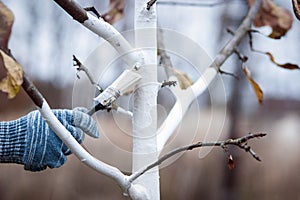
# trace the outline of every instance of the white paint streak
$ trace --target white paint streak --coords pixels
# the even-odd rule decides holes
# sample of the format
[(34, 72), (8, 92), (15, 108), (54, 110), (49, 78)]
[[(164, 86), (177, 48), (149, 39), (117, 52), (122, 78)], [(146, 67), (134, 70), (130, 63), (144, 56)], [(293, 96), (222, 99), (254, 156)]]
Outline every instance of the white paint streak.
[[(209, 84), (213, 81), (217, 74), (217, 70), (214, 68), (208, 68), (200, 78), (190, 87), (185, 90), (181, 90), (179, 86), (173, 87), (171, 89), (176, 99), (176, 102), (169, 114), (161, 126), (158, 130), (157, 135), (158, 151), (161, 151), (166, 143), (172, 135), (182, 120), (184, 116), (187, 112), (189, 107), (192, 102), (208, 88)], [(176, 80), (176, 77), (171, 77), (170, 80)]]
[(85, 164), (96, 171), (109, 177), (116, 181), (125, 192), (129, 192), (129, 196), (134, 200), (145, 199), (143, 198), (148, 195), (138, 186), (137, 187), (133, 184), (128, 181), (128, 176), (124, 175), (120, 170), (103, 162), (98, 160), (88, 153), (74, 138), (71, 134), (60, 122), (53, 113), (48, 104), (44, 99), (42, 109), (38, 108), (42, 116), (45, 121), (57, 135), (68, 147), (77, 158)]
[[(136, 47), (143, 49), (145, 57), (144, 58), (145, 64), (141, 66), (140, 70), (137, 71), (143, 77), (137, 86), (134, 95), (133, 126), (133, 158), (132, 169), (133, 173), (138, 171), (153, 162), (157, 160), (158, 156), (157, 147), (157, 139), (156, 135), (157, 129), (157, 94), (158, 90), (157, 77), (157, 45), (156, 30), (157, 26), (156, 11), (156, 7), (154, 6), (148, 11), (146, 7), (148, 0), (135, 0), (135, 39)], [(147, 172), (137, 179), (135, 183), (140, 185), (146, 189), (149, 195), (146, 199), (156, 200), (160, 200), (159, 175), (158, 167), (155, 168)]]
[(93, 32), (104, 39), (111, 44), (122, 57), (122, 58), (130, 67), (134, 67), (139, 64), (143, 62), (140, 58), (141, 58), (143, 53), (139, 51), (136, 51), (122, 35), (113, 26), (106, 22), (101, 18), (99, 19), (94, 16), (91, 14), (87, 13), (88, 17), (88, 21), (87, 19), (83, 24), (83, 25)]

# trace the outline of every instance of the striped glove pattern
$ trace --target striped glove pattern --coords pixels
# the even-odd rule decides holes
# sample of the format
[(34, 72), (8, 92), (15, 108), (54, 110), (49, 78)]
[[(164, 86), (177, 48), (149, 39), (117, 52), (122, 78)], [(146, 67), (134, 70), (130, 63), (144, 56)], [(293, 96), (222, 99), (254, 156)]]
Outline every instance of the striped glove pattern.
[[(38, 111), (33, 111), (25, 116), (13, 121), (4, 122), (0, 122), (0, 162), (5, 163), (14, 163), (23, 164), (25, 170), (36, 171), (45, 170), (47, 167), (52, 168), (57, 168), (64, 164), (67, 160), (66, 156), (72, 153), (70, 149), (60, 140), (43, 119), (41, 115)], [(58, 119), (80, 144), (84, 138), (84, 132), (90, 136), (95, 138), (99, 138), (99, 132), (95, 121), (90, 116), (86, 114), (87, 110), (83, 108), (76, 108), (73, 110), (67, 110), (63, 109), (53, 110), (53, 112)]]

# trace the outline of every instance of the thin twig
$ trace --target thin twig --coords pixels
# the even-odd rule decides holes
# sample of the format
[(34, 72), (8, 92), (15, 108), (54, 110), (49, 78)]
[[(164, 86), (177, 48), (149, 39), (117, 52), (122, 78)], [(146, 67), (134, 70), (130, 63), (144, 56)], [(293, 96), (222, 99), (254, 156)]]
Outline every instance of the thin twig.
[(250, 50), (254, 52), (256, 51), (253, 46), (253, 35), (252, 37), (253, 30), (248, 30), (248, 34), (249, 40)]
[(101, 15), (100, 14), (94, 6), (90, 7), (83, 8), (85, 9), (83, 10), (89, 11), (93, 13), (99, 18), (101, 18)]
[(249, 30), (248, 29), (248, 33), (249, 41), (250, 49), (253, 53), (254, 52), (262, 54), (266, 54), (266, 52), (255, 49), (253, 43), (253, 38), (252, 33), (257, 33), (261, 35), (266, 36), (260, 32), (256, 30), (251, 30), (253, 29)]
[(174, 67), (170, 57), (165, 49), (164, 41), (163, 40), (163, 30), (161, 29), (160, 28), (157, 32), (157, 42), (158, 50), (157, 52), (160, 57), (160, 63), (164, 68), (166, 74), (168, 78), (172, 76), (173, 75), (175, 75), (177, 78), (181, 88), (184, 89), (185, 89), (188, 87), (193, 84), (193, 82), (186, 73), (180, 71)]
[(226, 75), (231, 76), (237, 80), (239, 80), (239, 77), (233, 73), (227, 72), (220, 69), (219, 68), (219, 73), (222, 74)]
[(155, 4), (157, 0), (149, 0), (151, 1), (147, 2), (147, 10), (151, 10), (149, 9)]
[(157, 32), (157, 38), (158, 54), (160, 57), (160, 64), (164, 67), (167, 77), (170, 77), (172, 75), (171, 71), (173, 67), (173, 65), (169, 55), (167, 53), (165, 49), (163, 34), (163, 30), (161, 29), (160, 28)]
[(210, 142), (199, 142), (189, 145), (177, 148), (171, 151), (160, 158), (155, 162), (154, 162), (143, 169), (135, 173), (130, 176), (129, 181), (132, 182), (145, 173), (151, 169), (159, 165), (171, 157), (181, 152), (183, 152), (197, 148), (204, 147), (220, 147), (224, 149), (228, 146), (231, 145), (236, 146), (244, 150), (249, 153), (252, 157), (258, 161), (261, 161), (260, 157), (255, 153), (247, 143), (250, 140), (256, 138), (260, 138), (266, 136), (266, 134), (264, 133), (258, 133), (254, 134), (250, 133), (248, 135), (235, 139), (229, 139), (224, 141)]
[[(224, 47), (218, 54), (208, 69), (205, 70), (203, 78), (209, 83), (202, 86), (201, 81), (197, 81), (192, 85), (195, 96), (198, 96), (204, 92), (207, 88), (207, 87), (217, 75), (217, 73), (221, 67), (224, 62), (229, 58), (237, 47), (242, 39), (247, 33), (250, 29), (253, 21), (262, 4), (262, 0), (256, 0), (248, 12), (248, 13), (234, 35)], [(165, 141), (163, 142), (159, 142), (159, 149), (161, 149), (168, 139), (172, 134), (172, 133), (179, 124), (181, 120), (177, 120), (175, 123), (173, 118), (176, 118), (179, 111), (177, 109), (173, 108), (170, 113), (166, 119), (164, 123), (168, 122), (172, 122), (172, 128), (160, 128), (160, 132), (164, 134), (160, 134), (161, 138), (162, 139), (158, 141)], [(183, 115), (188, 111), (185, 109)]]
[(100, 85), (96, 82), (91, 74), (88, 69), (88, 68), (83, 65), (75, 55), (73, 55), (73, 59), (74, 63), (73, 66), (75, 66), (78, 72), (80, 71), (84, 71), (84, 72), (87, 76), (92, 85), (93, 85), (101, 92), (99, 93), (103, 92), (103, 90)]
[[(233, 54), (234, 52), (242, 62), (246, 62), (248, 59), (249, 58), (241, 53), (240, 52), (237, 47), (233, 50)], [(226, 29), (227, 33), (231, 34), (233, 36), (235, 35), (234, 31), (229, 28)], [(251, 39), (251, 44), (252, 42), (252, 37)], [(252, 35), (248, 36), (251, 37), (251, 36)], [(249, 34), (249, 31), (248, 32)]]
[(244, 55), (236, 48), (234, 51), (234, 53), (238, 56), (239, 60), (240, 60), (244, 63), (247, 62), (248, 58), (248, 57)]
[[(38, 108), (42, 109), (43, 104), (45, 100), (44, 100), (45, 98), (43, 96), (40, 92), (27, 75), (23, 72), (23, 80), (22, 87), (29, 97)], [(82, 143), (81, 145), (89, 154), (90, 152), (86, 146)], [(16, 61), (17, 61), (11, 52), (9, 52), (9, 55)]]
[(177, 81), (166, 81), (166, 80), (162, 82), (161, 87), (162, 88), (168, 86), (170, 87), (173, 86), (175, 87), (177, 85)]
[(226, 28), (227, 33), (228, 33), (233, 36), (235, 35), (233, 34), (235, 34), (233, 30), (229, 28)]
[(253, 20), (261, 7), (262, 3), (262, 0), (256, 0), (255, 2), (250, 9), (247, 15), (239, 27), (236, 31), (233, 37), (225, 46), (215, 58), (214, 61), (210, 67), (218, 68), (218, 72), (223, 63), (227, 60), (228, 57), (232, 55), (241, 41), (248, 32), (248, 30), (250, 30)]

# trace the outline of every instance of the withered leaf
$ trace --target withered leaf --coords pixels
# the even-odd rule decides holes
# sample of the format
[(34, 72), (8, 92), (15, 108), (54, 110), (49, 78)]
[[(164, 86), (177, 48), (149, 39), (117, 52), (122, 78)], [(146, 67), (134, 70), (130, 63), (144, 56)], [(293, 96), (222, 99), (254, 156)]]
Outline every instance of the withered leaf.
[(0, 48), (5, 51), (7, 52), (8, 50), (8, 43), (11, 32), (12, 24), (13, 26), (14, 16), (10, 9), (8, 8), (0, 1)]
[(1, 80), (0, 83), (0, 90), (4, 92), (8, 93), (8, 98), (12, 98), (15, 97), (18, 92), (23, 80), (23, 72), (21, 67), (14, 59), (10, 57), (10, 56), (6, 54), (9, 53), (8, 45), (9, 37), (10, 39), (11, 29), (13, 24), (14, 18), (13, 14), (9, 8), (7, 8), (0, 0), (0, 56), (0, 68), (6, 70), (6, 77)]
[(230, 154), (228, 158), (228, 163), (227, 164), (229, 169), (232, 170), (235, 168), (235, 164), (233, 158), (232, 154), (231, 156)]
[[(286, 9), (277, 5), (271, 0), (263, 0), (262, 8), (260, 10), (257, 14), (254, 21), (254, 25), (258, 27), (266, 26), (270, 26), (272, 29), (272, 33), (268, 36), (271, 38), (275, 39), (279, 39), (286, 34), (288, 30), (292, 27), (293, 19), (292, 14)], [(248, 0), (250, 7), (254, 2), (254, 0)]]
[[(253, 47), (252, 38), (251, 34), (248, 36), (250, 36), (249, 41), (251, 50), (258, 53), (267, 55), (272, 63), (273, 63), (279, 67), (291, 70), (298, 69), (300, 69), (300, 67), (298, 65), (290, 63), (280, 64), (276, 62), (274, 57), (270, 52), (266, 52), (254, 49)], [(259, 33), (261, 32), (255, 31)]]
[(250, 83), (256, 95), (257, 99), (260, 104), (264, 103), (263, 102), (264, 95), (262, 90), (258, 84), (252, 79), (251, 74), (249, 70), (246, 66), (243, 66), (243, 71), (247, 78), (247, 79)]
[(193, 83), (193, 82), (188, 76), (186, 73), (182, 72), (179, 70), (173, 67), (174, 68), (171, 68), (173, 73), (176, 77), (177, 78), (181, 89), (186, 89), (192, 85)]
[(293, 7), (294, 13), (298, 20), (300, 20), (300, 0), (292, 0)]
[(111, 24), (113, 24), (122, 18), (124, 14), (124, 10), (125, 0), (110, 0), (110, 7), (108, 12), (102, 15), (103, 19), (107, 22)]
[(289, 63), (284, 64), (280, 64), (276, 62), (274, 56), (269, 52), (265, 52), (266, 55), (268, 55), (272, 63), (276, 64), (277, 66), (283, 68), (292, 70), (296, 69), (300, 69), (298, 65)]
[(23, 76), (23, 72), (21, 66), (13, 59), (1, 50), (0, 51), (0, 66), (5, 68), (7, 72), (7, 76), (0, 81), (0, 90), (7, 93), (8, 94), (8, 98), (14, 98), (19, 91), (21, 84), (22, 86)]

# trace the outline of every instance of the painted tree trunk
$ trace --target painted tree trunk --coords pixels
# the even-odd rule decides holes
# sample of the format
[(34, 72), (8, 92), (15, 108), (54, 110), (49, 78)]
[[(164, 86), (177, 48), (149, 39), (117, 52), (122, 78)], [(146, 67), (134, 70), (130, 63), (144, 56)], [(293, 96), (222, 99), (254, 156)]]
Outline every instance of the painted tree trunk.
[[(156, 135), (157, 127), (157, 94), (159, 85), (157, 82), (157, 45), (156, 30), (157, 24), (156, 9), (153, 5), (149, 11), (146, 8), (148, 0), (135, 0), (135, 42), (137, 48), (143, 48), (144, 52), (144, 62), (139, 70), (138, 70), (142, 77), (142, 79), (137, 86), (134, 95), (133, 127), (133, 173), (157, 160), (158, 155), (157, 150), (157, 139)], [(148, 190), (149, 198), (152, 200), (160, 200), (159, 183), (159, 174), (158, 167), (156, 167), (134, 181), (135, 183), (141, 185)]]

